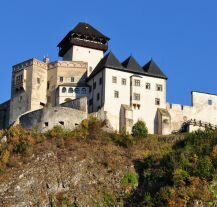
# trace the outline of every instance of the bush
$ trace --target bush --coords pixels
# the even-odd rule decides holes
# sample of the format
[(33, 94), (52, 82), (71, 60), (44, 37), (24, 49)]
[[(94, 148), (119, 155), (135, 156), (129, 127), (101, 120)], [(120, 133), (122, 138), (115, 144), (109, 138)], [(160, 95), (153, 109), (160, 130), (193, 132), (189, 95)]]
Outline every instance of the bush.
[(142, 121), (137, 121), (139, 122), (135, 123), (132, 129), (132, 133), (134, 137), (142, 138), (147, 137), (148, 131), (148, 130), (144, 122)]
[(124, 187), (130, 187), (134, 188), (138, 186), (138, 176), (137, 174), (132, 172), (129, 172), (123, 177), (121, 182)]
[(187, 172), (184, 170), (180, 169), (176, 169), (173, 173), (173, 181), (174, 185), (178, 186), (180, 185), (184, 185), (185, 183), (185, 182), (189, 176), (188, 172)]

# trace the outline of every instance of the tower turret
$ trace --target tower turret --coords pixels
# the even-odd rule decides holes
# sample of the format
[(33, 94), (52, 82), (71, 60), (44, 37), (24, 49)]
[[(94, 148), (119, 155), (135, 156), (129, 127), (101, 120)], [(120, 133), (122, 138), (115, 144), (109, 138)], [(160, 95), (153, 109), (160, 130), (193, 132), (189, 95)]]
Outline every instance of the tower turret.
[(90, 25), (86, 23), (81, 22), (72, 30), (68, 33), (58, 45), (59, 49), (59, 56), (64, 58), (63, 59), (63, 60), (68, 61), (83, 61), (88, 63), (88, 76), (103, 57), (105, 51), (106, 52), (108, 48), (108, 42), (110, 39), (94, 28)]

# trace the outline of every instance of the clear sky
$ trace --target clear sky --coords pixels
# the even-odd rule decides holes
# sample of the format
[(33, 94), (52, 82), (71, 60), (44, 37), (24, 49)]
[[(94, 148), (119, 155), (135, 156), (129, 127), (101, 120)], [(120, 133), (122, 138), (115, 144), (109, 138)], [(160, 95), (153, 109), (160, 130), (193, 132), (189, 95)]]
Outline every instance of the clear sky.
[(167, 84), (167, 100), (172, 103), (191, 104), (190, 97), (190, 92), (194, 90), (217, 93), (217, 0), (184, 0), (180, 1), (168, 0), (110, 0), (106, 1), (100, 0), (84, 0), (80, 1), (70, 0), (9, 0), (0, 2), (0, 44), (1, 48), (0, 57), (0, 103), (10, 98), (11, 67), (15, 64), (34, 57), (41, 59), (45, 56), (49, 56), (52, 62), (58, 58), (58, 49), (56, 46), (59, 42), (66, 34), (70, 30), (80, 21), (88, 22), (110, 38), (110, 50), (122, 61), (132, 54), (142, 66), (152, 57), (169, 78)]

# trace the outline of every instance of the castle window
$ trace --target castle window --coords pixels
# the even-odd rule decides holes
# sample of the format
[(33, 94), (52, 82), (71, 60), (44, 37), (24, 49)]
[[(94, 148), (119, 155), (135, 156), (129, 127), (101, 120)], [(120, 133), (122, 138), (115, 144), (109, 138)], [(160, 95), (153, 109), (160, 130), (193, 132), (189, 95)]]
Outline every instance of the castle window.
[(136, 86), (140, 86), (140, 80), (135, 79), (134, 82), (135, 87)]
[(137, 104), (137, 107), (139, 111), (140, 109), (140, 104)]
[(48, 80), (47, 85), (47, 91), (50, 87), (50, 82)]
[(155, 98), (155, 105), (160, 105), (160, 99), (159, 98)]
[(93, 85), (93, 89), (96, 89), (96, 82), (94, 82)]
[(82, 88), (82, 94), (86, 94), (86, 88)]
[(151, 84), (150, 83), (146, 83), (146, 89), (150, 89), (149, 90), (151, 89)]
[(75, 78), (73, 77), (71, 77), (71, 82), (75, 82)]
[(47, 127), (48, 127), (49, 123), (48, 125), (48, 122), (44, 122), (44, 126)]
[(43, 106), (44, 108), (45, 104), (41, 102), (40, 102), (40, 106)]
[(37, 84), (40, 84), (40, 78), (37, 78)]
[(162, 91), (163, 90), (163, 86), (160, 84), (156, 84), (156, 90), (158, 91)]
[(73, 88), (70, 87), (68, 90), (68, 93), (73, 93)]
[(122, 78), (122, 85), (126, 85), (126, 79), (124, 78)]
[(63, 87), (62, 89), (62, 93), (66, 93), (66, 89), (67, 91), (66, 87)]
[(99, 85), (102, 85), (102, 77), (100, 77), (99, 81)]
[(62, 82), (63, 82), (63, 77), (59, 77), (59, 81)]
[(77, 95), (80, 91), (80, 89), (79, 88), (75, 88), (75, 92)]
[(101, 99), (100, 98), (100, 94), (98, 92), (97, 94), (97, 100)]
[(119, 91), (114, 91), (114, 96), (115, 98), (119, 98)]
[(208, 100), (208, 105), (212, 105), (213, 103), (211, 99)]
[(134, 100), (140, 101), (140, 94), (136, 93), (134, 93)]
[(92, 71), (92, 67), (90, 65), (89, 70), (90, 74)]
[(93, 103), (93, 99), (90, 99), (89, 101), (89, 105), (92, 105)]
[(112, 79), (112, 83), (117, 83), (117, 77), (113, 76)]
[(59, 124), (63, 126), (64, 126), (64, 121), (59, 121)]

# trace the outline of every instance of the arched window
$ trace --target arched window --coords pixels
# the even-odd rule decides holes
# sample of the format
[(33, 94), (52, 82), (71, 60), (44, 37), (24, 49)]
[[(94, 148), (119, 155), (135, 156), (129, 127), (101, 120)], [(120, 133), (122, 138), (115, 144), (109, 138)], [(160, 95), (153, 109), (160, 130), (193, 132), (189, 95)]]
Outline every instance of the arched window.
[(63, 87), (62, 89), (62, 93), (65, 93), (66, 91), (66, 87)]
[(77, 95), (80, 91), (80, 89), (79, 88), (75, 88), (75, 92)]
[(70, 87), (68, 90), (69, 93), (73, 93), (73, 88)]
[(86, 94), (86, 88), (82, 88), (82, 94)]

